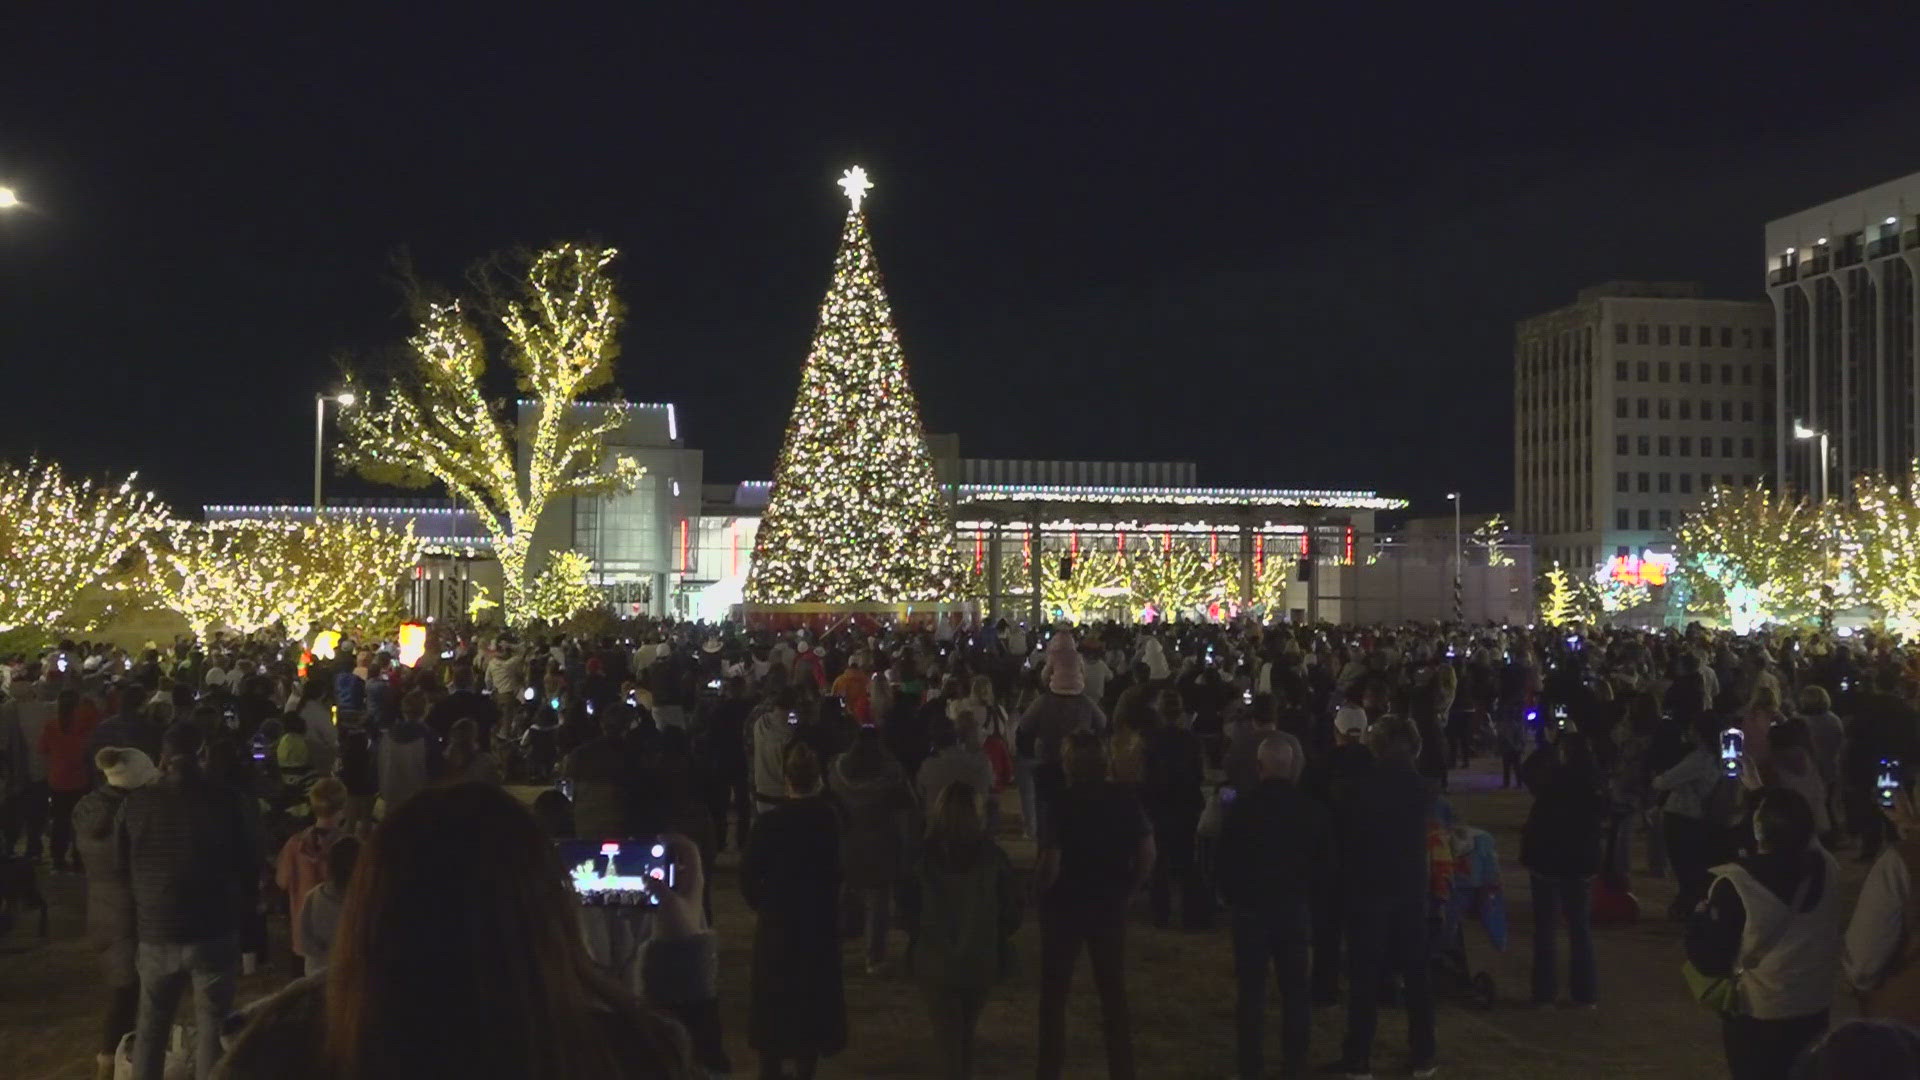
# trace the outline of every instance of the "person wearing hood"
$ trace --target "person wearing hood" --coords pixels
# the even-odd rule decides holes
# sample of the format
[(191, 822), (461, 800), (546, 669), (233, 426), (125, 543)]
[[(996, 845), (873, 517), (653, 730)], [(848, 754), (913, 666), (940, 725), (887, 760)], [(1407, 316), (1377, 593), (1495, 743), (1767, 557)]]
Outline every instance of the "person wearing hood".
[(113, 1076), (114, 1054), (125, 1035), (134, 1030), (139, 1001), (139, 982), (135, 966), (136, 939), (133, 901), (115, 839), (115, 823), (128, 794), (158, 779), (158, 769), (144, 750), (128, 747), (110, 747), (100, 750), (93, 760), (106, 781), (76, 804), (73, 814), (75, 839), (86, 875), (86, 929), (89, 946), (95, 951), (108, 992), (108, 1002), (95, 1061), (96, 1079), (105, 1080)]
[(391, 814), (405, 800), (429, 784), (439, 771), (439, 748), (423, 721), (428, 710), (428, 700), (424, 692), (414, 691), (406, 695), (400, 706), (401, 719), (381, 736), (377, 753), (379, 793), (387, 814)]
[(1157, 682), (1166, 680), (1171, 674), (1163, 646), (1156, 636), (1150, 632), (1142, 636), (1138, 649), (1136, 659), (1147, 666), (1151, 680)]
[(846, 888), (858, 898), (865, 913), (867, 971), (872, 974), (885, 964), (893, 889), (905, 872), (913, 801), (903, 768), (886, 750), (875, 727), (862, 727), (849, 750), (834, 759), (830, 769), (831, 787), (844, 812), (841, 851), (843, 877)]
[(764, 812), (786, 801), (785, 758), (790, 743), (794, 741), (799, 721), (799, 711), (792, 691), (783, 691), (759, 711), (749, 727), (749, 758), (756, 813)]

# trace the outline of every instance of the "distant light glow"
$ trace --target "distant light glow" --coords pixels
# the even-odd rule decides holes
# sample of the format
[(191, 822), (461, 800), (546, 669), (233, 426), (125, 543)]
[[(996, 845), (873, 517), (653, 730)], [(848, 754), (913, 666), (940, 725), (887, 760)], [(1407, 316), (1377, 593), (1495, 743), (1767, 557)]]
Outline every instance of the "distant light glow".
[(426, 624), (409, 622), (400, 625), (398, 635), (399, 663), (407, 667), (415, 667), (423, 657), (426, 649), (427, 629)]
[(16, 192), (11, 187), (0, 186), (0, 209), (7, 209), (19, 206), (21, 202)]
[(669, 440), (678, 440), (677, 427), (677, 418), (675, 405), (669, 402), (666, 406), (667, 413)]

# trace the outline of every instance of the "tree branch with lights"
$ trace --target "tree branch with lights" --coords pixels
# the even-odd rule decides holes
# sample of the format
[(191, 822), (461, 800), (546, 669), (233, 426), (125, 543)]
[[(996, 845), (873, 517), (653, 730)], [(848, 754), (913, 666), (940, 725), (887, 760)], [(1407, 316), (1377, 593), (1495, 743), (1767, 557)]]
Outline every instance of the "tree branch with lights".
[(166, 527), (170, 515), (153, 494), (136, 489), (133, 475), (117, 485), (97, 485), (67, 477), (56, 463), (35, 461), (23, 466), (0, 466), (0, 633), (24, 628), (54, 634), (87, 632), (107, 613), (105, 609), (82, 615), (78, 610), (86, 593), (109, 586), (128, 574), (134, 555), (151, 534)]
[[(372, 479), (420, 486), (437, 480), (473, 510), (491, 539), (503, 572), (502, 609), (507, 623), (518, 626), (536, 618), (529, 603), (528, 556), (537, 521), (556, 497), (630, 491), (643, 471), (631, 457), (606, 454), (603, 439), (625, 423), (630, 408), (617, 398), (588, 402), (582, 397), (611, 384), (623, 313), (609, 269), (615, 249), (565, 242), (531, 256), (522, 278), (503, 286), (497, 274), (481, 274), (479, 301), (417, 296), (417, 327), (408, 340), (410, 368), (356, 391), (359, 405), (342, 411), (342, 461)], [(491, 344), (469, 312), (487, 316), (521, 391), (533, 396), (526, 425), (483, 392)], [(524, 484), (516, 456), (526, 452)]]

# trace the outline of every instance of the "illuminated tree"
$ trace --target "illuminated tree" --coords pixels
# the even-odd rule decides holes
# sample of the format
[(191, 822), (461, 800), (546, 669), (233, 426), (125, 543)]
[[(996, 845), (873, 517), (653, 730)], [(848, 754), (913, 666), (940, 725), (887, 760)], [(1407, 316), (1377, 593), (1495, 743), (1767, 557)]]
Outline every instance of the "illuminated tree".
[(1636, 580), (1627, 580), (1613, 575), (1611, 567), (1604, 565), (1593, 572), (1590, 585), (1592, 606), (1599, 614), (1610, 615), (1631, 609), (1647, 602), (1650, 597), (1650, 590), (1646, 584)]
[(404, 615), (399, 588), (419, 549), (410, 529), (393, 530), (373, 519), (335, 515), (304, 523), (283, 519), (172, 523), (163, 539), (147, 546), (148, 564), (143, 586), (158, 606), (177, 612), (198, 638), (220, 628), (244, 635), (273, 629), (288, 637), (304, 637), (312, 630), (337, 630), (350, 639), (375, 638), (392, 631)]
[(1061, 579), (1061, 559), (1051, 557), (1043, 565), (1042, 591), (1046, 609), (1050, 612), (1058, 610), (1073, 621), (1083, 621), (1108, 607), (1125, 603), (1129, 592), (1127, 569), (1116, 552), (1085, 547), (1074, 557), (1070, 578)]
[(1833, 530), (1843, 538), (1836, 548), (1846, 554), (1845, 586), (1836, 580), (1835, 593), (1847, 593), (1878, 609), (1885, 628), (1910, 640), (1920, 633), (1920, 507), (1912, 481), (1865, 475), (1854, 482), (1854, 504), (1842, 526)]
[(592, 581), (592, 567), (590, 559), (576, 551), (565, 550), (552, 553), (543, 572), (532, 584), (526, 600), (529, 618), (557, 625), (601, 604), (601, 594)]
[(1540, 598), (1540, 619), (1545, 625), (1555, 627), (1567, 625), (1578, 618), (1579, 603), (1571, 579), (1565, 570), (1555, 563), (1542, 577), (1538, 590)]
[(1514, 565), (1514, 559), (1502, 548), (1509, 540), (1510, 528), (1501, 515), (1496, 514), (1474, 529), (1469, 538), (1471, 544), (1482, 549), (1485, 555), (1485, 565), (1493, 567)]
[(1150, 604), (1169, 617), (1185, 612), (1204, 611), (1213, 603), (1224, 603), (1238, 598), (1238, 567), (1235, 560), (1221, 556), (1211, 556), (1185, 544), (1176, 544), (1172, 548), (1129, 555), (1127, 561), (1128, 581), (1136, 611)]
[[(536, 524), (555, 498), (630, 490), (642, 473), (633, 458), (606, 455), (602, 438), (625, 423), (629, 407), (617, 399), (580, 407), (582, 396), (610, 384), (623, 314), (608, 268), (615, 250), (566, 242), (534, 255), (510, 295), (494, 276), (480, 275), (480, 301), (420, 298), (417, 329), (408, 340), (412, 367), (380, 386), (356, 391), (361, 405), (342, 411), (343, 461), (372, 479), (418, 485), (439, 481), (475, 511), (503, 568), (503, 612), (508, 623), (519, 626), (533, 617), (527, 601), (527, 557)], [(495, 326), (520, 390), (533, 396), (529, 425), (519, 429), (504, 403), (490, 401), (483, 392), (490, 343), (468, 313), (470, 306)], [(516, 455), (525, 455), (524, 475), (517, 467)]]
[(1768, 622), (1794, 622), (1831, 610), (1836, 595), (1833, 550), (1834, 511), (1775, 496), (1760, 488), (1715, 487), (1702, 508), (1685, 516), (1676, 532), (1682, 566), (1687, 574), (1697, 602), (1709, 611), (1717, 610), (1735, 632), (1749, 632)]
[(55, 463), (30, 462), (25, 466), (0, 466), (0, 632), (24, 629), (57, 633), (91, 630), (107, 612), (76, 613), (76, 605), (89, 590), (108, 585), (125, 574), (130, 557), (150, 533), (165, 526), (169, 516), (153, 494), (134, 489), (134, 475), (115, 486), (99, 486), (67, 478)]
[(773, 604), (930, 601), (953, 597), (963, 572), (952, 552), (953, 527), (947, 499), (937, 482), (905, 360), (859, 203), (868, 185), (864, 171), (855, 167), (841, 179), (852, 204), (775, 473), (770, 500), (760, 526), (744, 595), (749, 602)]

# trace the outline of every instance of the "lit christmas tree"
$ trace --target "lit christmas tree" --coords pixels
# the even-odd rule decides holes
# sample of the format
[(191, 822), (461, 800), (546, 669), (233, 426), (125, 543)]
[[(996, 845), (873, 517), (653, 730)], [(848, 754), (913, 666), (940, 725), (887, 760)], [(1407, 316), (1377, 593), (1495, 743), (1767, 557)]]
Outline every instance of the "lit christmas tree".
[(852, 204), (775, 475), (769, 504), (759, 529), (744, 596), (749, 602), (775, 604), (934, 601), (955, 595), (959, 568), (953, 553), (951, 515), (927, 449), (919, 412), (860, 204), (869, 184), (863, 169), (855, 167), (839, 181)]

